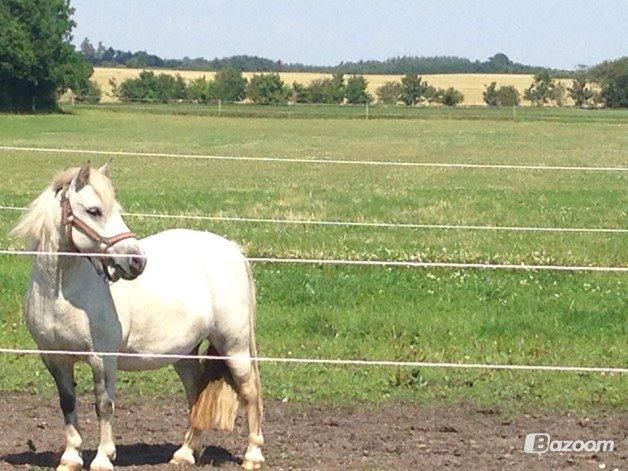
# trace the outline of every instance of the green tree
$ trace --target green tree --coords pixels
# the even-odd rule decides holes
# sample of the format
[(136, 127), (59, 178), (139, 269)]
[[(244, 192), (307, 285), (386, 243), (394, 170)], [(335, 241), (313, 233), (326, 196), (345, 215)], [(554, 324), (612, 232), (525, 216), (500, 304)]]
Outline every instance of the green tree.
[(291, 92), (290, 88), (286, 86), (277, 73), (269, 73), (267, 74), (253, 75), (246, 88), (246, 97), (255, 103), (262, 104), (280, 104), (284, 103), (289, 99)]
[(344, 83), (344, 75), (341, 73), (336, 73), (331, 78), (317, 79), (312, 81), (306, 88), (304, 92), (304, 102), (313, 103), (341, 103), (345, 100), (346, 87)]
[(358, 75), (348, 77), (345, 91), (347, 102), (353, 104), (361, 104), (370, 103), (372, 100), (372, 96), (366, 91), (368, 83), (364, 76)]
[(514, 86), (510, 85), (502, 85), (497, 91), (497, 97), (499, 106), (504, 106), (508, 107), (517, 106), (520, 104), (520, 95), (518, 90)]
[(542, 106), (550, 102), (553, 96), (554, 83), (548, 71), (544, 71), (535, 75), (533, 83), (524, 91), (524, 98), (537, 106)]
[(609, 107), (628, 107), (628, 55), (615, 60), (603, 62), (591, 68), (587, 73), (589, 79), (598, 83), (601, 88), (601, 92), (598, 98), (602, 100), (605, 105)]
[(215, 81), (216, 97), (224, 101), (240, 101), (244, 99), (245, 95), (245, 89), (248, 81), (242, 75), (241, 71), (232, 67), (228, 67), (217, 72), (214, 81)]
[(187, 86), (187, 98), (202, 103), (207, 103), (213, 100), (217, 99), (216, 87), (215, 82), (211, 80), (207, 80), (205, 76), (199, 77), (190, 81)]
[(401, 79), (402, 90), (401, 99), (406, 105), (413, 105), (419, 103), (424, 97), (425, 92), (428, 86), (427, 82), (422, 81), (422, 77), (416, 74), (408, 73)]
[(337, 72), (332, 75), (331, 81), (327, 83), (328, 88), (329, 87), (327, 92), (330, 98), (330, 103), (342, 103), (346, 96), (346, 89), (344, 81), (344, 74), (341, 72)]
[(93, 69), (71, 45), (71, 32), (75, 24), (71, 18), (73, 11), (68, 0), (1, 0), (0, 5), (0, 109), (28, 111), (55, 109), (58, 95), (71, 87), (87, 87)]
[(566, 87), (559, 81), (553, 81), (550, 88), (550, 98), (558, 107), (563, 107), (566, 94)]
[(138, 78), (131, 78), (124, 81), (118, 86), (116, 92), (118, 97), (124, 99), (134, 101), (161, 101), (166, 102), (172, 100), (178, 100), (186, 98), (187, 94), (187, 88), (184, 79), (178, 74), (174, 76), (170, 74), (161, 74), (157, 75), (151, 71), (141, 71)]
[(602, 88), (601, 95), (605, 102), (606, 106), (613, 108), (623, 108), (628, 107), (628, 74), (620, 76), (613, 80), (606, 83)]
[(435, 87), (431, 85), (428, 85), (423, 92), (423, 96), (425, 100), (429, 103), (440, 103), (441, 98), (444, 90)]
[(393, 81), (389, 81), (383, 85), (378, 88), (376, 92), (379, 102), (385, 104), (396, 105), (400, 100), (403, 88), (400, 82)]
[(587, 80), (585, 76), (581, 76), (576, 78), (572, 80), (572, 86), (568, 90), (570, 96), (574, 102), (576, 107), (582, 107), (586, 106), (589, 101), (593, 98), (593, 93), (589, 86), (587, 88)]
[(483, 99), (486, 104), (490, 107), (495, 107), (500, 106), (500, 104), (497, 89), (497, 83), (494, 81), (488, 85), (483, 93)]
[(292, 85), (292, 95), (291, 100), (295, 103), (302, 103), (306, 102), (306, 97), (307, 91), (306, 87), (302, 84), (295, 81)]
[(88, 38), (86, 36), (82, 42), (79, 48), (80, 51), (87, 61), (94, 62), (96, 58), (96, 50)]

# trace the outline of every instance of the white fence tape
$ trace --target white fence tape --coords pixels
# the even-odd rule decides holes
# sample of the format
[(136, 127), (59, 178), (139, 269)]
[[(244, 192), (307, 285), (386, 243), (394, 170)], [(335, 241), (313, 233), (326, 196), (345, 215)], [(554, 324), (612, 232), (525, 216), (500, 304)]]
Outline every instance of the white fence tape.
[(556, 166), (536, 164), (532, 165), (498, 164), (448, 163), (430, 162), (373, 161), (369, 160), (353, 160), (310, 158), (259, 157), (188, 154), (152, 152), (142, 152), (56, 148), (0, 146), (0, 150), (9, 151), (21, 151), (53, 153), (116, 156), (161, 157), (191, 159), (222, 160), (275, 162), (282, 163), (329, 164), (410, 167), (427, 167), (461, 169), (500, 169), (523, 170), (555, 170), (578, 171), (628, 171), (628, 167), (584, 166)]
[[(390, 228), (411, 229), (471, 230), (512, 231), (595, 233), (628, 233), (628, 229), (618, 228), (580, 228), (558, 227), (510, 226), (471, 225), (453, 224), (432, 224), (398, 223), (367, 221), (315, 220), (266, 218), (227, 216), (193, 215), (181, 214), (168, 214), (136, 212), (124, 212), (123, 216), (139, 218), (170, 219), (227, 222), (267, 223), (276, 224), (311, 225), (349, 227)], [(0, 210), (11, 211), (25, 211), (27, 207), (0, 205)]]
[[(249, 262), (268, 263), (330, 265), (345, 265), (391, 267), (452, 268), (501, 269), (513, 270), (574, 271), (609, 272), (628, 272), (628, 267), (606, 266), (580, 266), (558, 265), (502, 264), (478, 263), (438, 262), (408, 261), (382, 260), (321, 259), (276, 258), (272, 257), (248, 257)], [(88, 253), (82, 252), (63, 252), (28, 250), (0, 249), (0, 255), (27, 255), (34, 256), (41, 255), (56, 256), (79, 257), (132, 258), (139, 256), (131, 254), (116, 254), (92, 252)]]
[(281, 363), (338, 365), (369, 366), (427, 367), (436, 368), (481, 369), (506, 370), (560, 371), (565, 372), (616, 373), (628, 373), (628, 368), (616, 367), (575, 366), (553, 365), (526, 365), (467, 363), (437, 362), (380, 360), (346, 359), (305, 358), (275, 357), (252, 357), (247, 355), (225, 356), (201, 355), (186, 355), (143, 353), (102, 352), (62, 350), (46, 350), (7, 348), (0, 348), (0, 353), (8, 354), (92, 356), (122, 357), (152, 359), (162, 359), (177, 360), (186, 359), (227, 360), (231, 359)]

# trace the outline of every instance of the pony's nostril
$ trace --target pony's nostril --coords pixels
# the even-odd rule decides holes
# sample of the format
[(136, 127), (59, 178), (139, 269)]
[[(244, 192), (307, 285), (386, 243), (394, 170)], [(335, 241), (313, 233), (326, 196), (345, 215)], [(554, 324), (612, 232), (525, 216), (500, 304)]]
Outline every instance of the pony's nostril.
[(130, 260), (130, 264), (133, 269), (137, 271), (142, 268), (143, 259), (140, 257), (132, 257)]

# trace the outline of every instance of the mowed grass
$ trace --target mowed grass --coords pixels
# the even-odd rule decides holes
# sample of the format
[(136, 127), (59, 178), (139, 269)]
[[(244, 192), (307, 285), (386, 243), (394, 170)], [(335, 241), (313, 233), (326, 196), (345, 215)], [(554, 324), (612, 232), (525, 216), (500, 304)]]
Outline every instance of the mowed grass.
[(621, 124), (625, 119), (625, 111), (605, 109), (601, 110), (588, 110), (570, 107), (519, 107), (515, 109), (507, 107), (488, 108), (484, 106), (467, 106), (454, 108), (441, 106), (413, 106), (372, 104), (368, 106), (343, 104), (339, 105), (317, 104), (258, 105), (249, 103), (210, 103), (204, 104), (173, 101), (167, 103), (150, 101), (152, 102), (106, 102), (92, 105), (80, 103), (72, 104), (65, 102), (62, 107), (68, 112), (90, 109), (113, 112), (203, 116), (208, 117), (226, 117), (303, 119), (307, 118), (320, 119), (373, 119), (452, 120), (508, 121), (519, 122), (548, 121), (553, 122)]
[[(258, 334), (261, 353), (266, 356), (353, 358), (558, 365), (626, 366), (626, 274), (608, 273), (342, 267), (257, 264), (253, 266), (259, 294)], [(128, 211), (265, 217), (404, 222), (626, 228), (626, 177), (620, 172), (573, 172), (389, 168), (328, 165), (213, 161), (147, 157), (116, 157), (112, 167), (119, 200)], [(0, 144), (9, 145), (207, 154), (444, 162), (627, 166), (626, 113), (609, 113), (606, 121), (516, 122), (434, 118), (420, 121), (234, 118), (79, 109), (74, 114), (37, 116), (0, 116)], [(250, 256), (348, 258), (626, 266), (627, 234), (545, 233), (350, 228), (127, 218), (131, 228), (143, 236), (170, 227), (189, 227), (218, 232), (240, 243)], [(434, 401), (467, 401), (511, 410), (612, 411), (626, 407), (626, 376), (616, 375), (409, 368), (263, 364), (262, 371), (267, 396), (289, 400), (341, 402), (403, 399), (424, 403)], [(0, 204), (23, 206), (33, 199), (57, 171), (90, 158), (102, 163), (106, 157), (1, 151)], [(20, 320), (21, 297), (27, 282), (29, 261), (23, 257), (0, 257), (0, 344), (14, 346), (34, 345)], [(36, 357), (1, 356), (1, 389), (50, 391), (53, 384)], [(164, 394), (181, 389), (173, 370), (121, 375), (120, 387), (130, 393)], [(0, 247), (21, 247), (7, 236), (20, 212), (0, 211)], [(81, 385), (90, 386), (83, 375)]]
[[(513, 85), (522, 93), (533, 81), (533, 75), (527, 74), (423, 74), (423, 79), (433, 86), (440, 88), (456, 87), (464, 96), (463, 105), (484, 105), (483, 93), (487, 85), (494, 81), (499, 85)], [(93, 78), (99, 85), (103, 91), (103, 102), (115, 101), (111, 95), (112, 91), (110, 81), (115, 80), (118, 85), (128, 78), (136, 78), (143, 69), (121, 68), (106, 68), (96, 67), (94, 71)], [(291, 85), (295, 82), (303, 85), (307, 85), (314, 80), (331, 77), (331, 74), (300, 72), (283, 72), (279, 74), (284, 83)], [(400, 81), (403, 75), (366, 74), (365, 77), (368, 83), (367, 90), (375, 97), (378, 88), (388, 82), (393, 81)], [(188, 81), (199, 77), (214, 78), (216, 72), (163, 69), (153, 69), (155, 73), (178, 74)], [(248, 79), (260, 72), (246, 72), (242, 74)], [(566, 87), (571, 85), (571, 79), (559, 79)], [(345, 74), (346, 78), (351, 74)]]

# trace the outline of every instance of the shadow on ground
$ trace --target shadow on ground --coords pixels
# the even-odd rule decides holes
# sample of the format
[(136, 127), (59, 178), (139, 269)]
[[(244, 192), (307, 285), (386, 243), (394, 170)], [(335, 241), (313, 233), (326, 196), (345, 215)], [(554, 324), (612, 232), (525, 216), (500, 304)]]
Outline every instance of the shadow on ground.
[[(156, 444), (139, 443), (139, 444), (117, 446), (117, 458), (114, 463), (116, 467), (155, 465), (168, 463), (178, 446), (170, 443)], [(0, 462), (15, 466), (30, 466), (46, 468), (53, 468), (58, 465), (60, 458), (60, 452), (44, 451), (27, 451), (22, 453), (8, 454), (0, 456)], [(228, 463), (240, 464), (241, 461), (223, 447), (210, 446), (205, 449), (199, 464), (210, 464), (217, 466)], [(96, 450), (85, 450), (83, 454), (84, 461), (88, 466), (96, 454)]]

